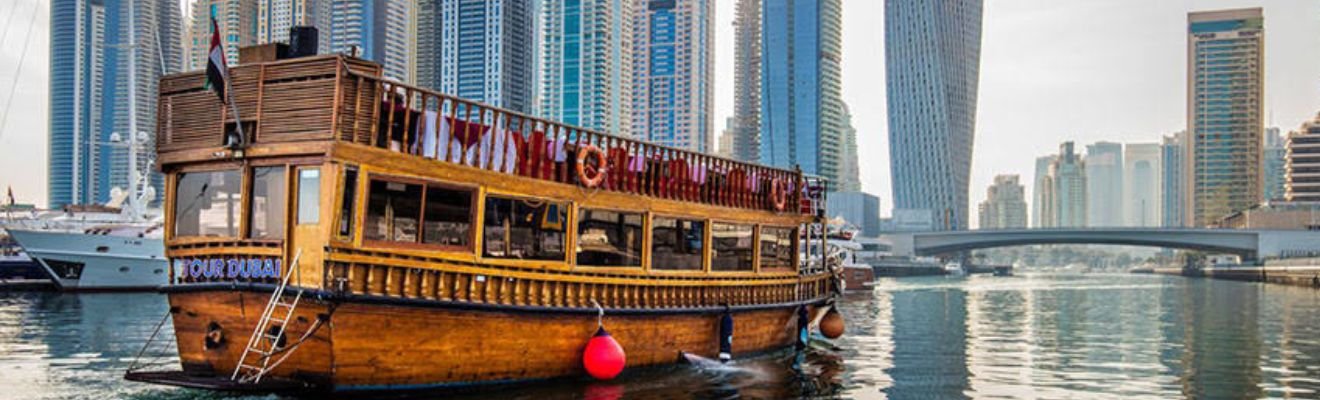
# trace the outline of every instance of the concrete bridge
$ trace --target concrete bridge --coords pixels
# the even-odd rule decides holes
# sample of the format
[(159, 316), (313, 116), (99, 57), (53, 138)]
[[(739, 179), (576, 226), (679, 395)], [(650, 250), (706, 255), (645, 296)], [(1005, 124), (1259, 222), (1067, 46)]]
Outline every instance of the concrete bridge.
[(919, 256), (931, 256), (978, 249), (1039, 244), (1101, 244), (1146, 246), (1196, 250), (1240, 255), (1244, 260), (1254, 260), (1291, 255), (1320, 255), (1320, 231), (1277, 230), (1194, 229), (1144, 228), (1052, 228), (1048, 229), (1015, 229), (898, 233), (881, 235), (892, 243), (894, 255)]

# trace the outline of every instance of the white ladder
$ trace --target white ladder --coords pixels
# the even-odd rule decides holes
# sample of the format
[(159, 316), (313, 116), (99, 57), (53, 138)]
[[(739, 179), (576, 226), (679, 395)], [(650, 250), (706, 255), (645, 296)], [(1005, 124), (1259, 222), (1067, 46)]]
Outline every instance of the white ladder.
[[(285, 332), (303, 293), (302, 288), (296, 288), (296, 293), (292, 302), (283, 302), (282, 297), (291, 277), (297, 271), (302, 250), (299, 249), (280, 283), (272, 294), (231, 376), (231, 380), (241, 383), (258, 383), (262, 377), (281, 363), (292, 352)], [(286, 309), (283, 318), (272, 318), (278, 308)], [(278, 324), (274, 335), (267, 331), (272, 322)], [(272, 364), (271, 357), (284, 351), (284, 355)], [(249, 361), (249, 355), (255, 353), (261, 357)], [(279, 344), (281, 338), (284, 338), (285, 346)], [(269, 342), (268, 346), (262, 345)]]

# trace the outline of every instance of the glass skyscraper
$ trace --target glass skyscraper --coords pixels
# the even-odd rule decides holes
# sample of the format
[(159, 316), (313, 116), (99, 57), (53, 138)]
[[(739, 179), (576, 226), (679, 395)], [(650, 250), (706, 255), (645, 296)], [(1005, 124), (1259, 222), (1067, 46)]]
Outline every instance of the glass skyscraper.
[(1186, 226), (1184, 207), (1186, 203), (1186, 171), (1185, 167), (1186, 135), (1185, 130), (1171, 135), (1164, 137), (1160, 147), (1161, 153), (1162, 176), (1160, 197), (1162, 226), (1173, 228)]
[(764, 0), (762, 12), (761, 128), (760, 163), (784, 168), (801, 167), (804, 172), (819, 175), (837, 183), (839, 179), (840, 155), (843, 149), (843, 106), (841, 96), (840, 58), (841, 54), (841, 5), (839, 0)]
[(424, 0), (419, 3), (418, 46), (418, 84), (445, 93), (529, 114), (533, 112), (535, 29), (535, 11), (532, 0)]
[[(330, 42), (327, 50), (331, 53), (349, 53), (354, 46), (358, 47), (360, 57), (382, 64), (385, 77), (404, 82), (415, 83), (415, 53), (412, 49), (415, 45), (417, 22), (415, 13), (418, 9), (416, 0), (332, 0), (330, 12)], [(327, 44), (320, 44), (323, 49)]]
[[(179, 72), (182, 65), (179, 4), (174, 0), (53, 0), (51, 4), (50, 56), (48, 205), (54, 208), (72, 204), (102, 203), (109, 200), (112, 188), (129, 189), (128, 150), (122, 146), (105, 145), (115, 136), (127, 141), (135, 137), (134, 132), (145, 132), (148, 142), (140, 146), (138, 165), (145, 172), (147, 161), (154, 158), (155, 117), (158, 80), (162, 74)], [(152, 174), (156, 194), (163, 193), (161, 175)]]
[(734, 22), (735, 27), (734, 72), (734, 115), (728, 119), (724, 135), (728, 148), (722, 150), (727, 156), (741, 161), (760, 162), (761, 96), (762, 25), (761, 20), (762, 0), (737, 0)]
[(1188, 96), (1187, 102), (1188, 146), (1187, 169), (1191, 174), (1188, 183), (1188, 221), (1195, 226), (1206, 226), (1233, 212), (1246, 209), (1258, 203), (1262, 195), (1261, 159), (1262, 155), (1263, 73), (1264, 69), (1263, 16), (1260, 8), (1188, 13)]
[(632, 20), (637, 2), (632, 0), (564, 0), (546, 2), (541, 5), (541, 54), (537, 100), (538, 114), (542, 117), (623, 136), (631, 136), (632, 78)]
[(982, 0), (885, 0), (885, 41), (890, 157), (895, 209), (929, 209), (935, 215), (937, 229), (959, 230), (969, 228), (968, 192), (978, 89), (982, 10)]
[(632, 70), (632, 132), (642, 139), (655, 143), (701, 152), (714, 152), (713, 135), (713, 94), (714, 21), (713, 0), (630, 0), (637, 2), (633, 23), (632, 44), (634, 66)]

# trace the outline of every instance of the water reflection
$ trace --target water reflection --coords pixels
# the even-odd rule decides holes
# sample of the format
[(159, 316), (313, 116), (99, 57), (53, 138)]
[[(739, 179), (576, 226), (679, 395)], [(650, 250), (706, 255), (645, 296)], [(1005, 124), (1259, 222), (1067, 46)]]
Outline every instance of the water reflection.
[[(1027, 275), (1014, 277), (913, 278), (881, 280), (873, 293), (850, 294), (839, 304), (849, 330), (836, 349), (819, 349), (800, 354), (788, 351), (739, 360), (729, 367), (705, 368), (683, 365), (630, 370), (613, 382), (571, 379), (436, 393), (393, 395), (400, 398), (443, 396), (476, 399), (750, 398), (755, 399), (808, 398), (1200, 398), (1320, 398), (1320, 291), (1304, 288), (1154, 276), (1112, 275)], [(0, 388), (0, 399), (20, 393), (22, 398), (178, 398), (219, 397), (215, 394), (125, 382), (118, 378), (167, 306), (156, 294), (0, 294)]]

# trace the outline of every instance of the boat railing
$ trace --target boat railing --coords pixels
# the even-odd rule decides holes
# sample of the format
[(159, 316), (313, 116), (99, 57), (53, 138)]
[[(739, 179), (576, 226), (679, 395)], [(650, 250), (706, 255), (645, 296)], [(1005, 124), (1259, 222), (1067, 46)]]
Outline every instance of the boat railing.
[[(520, 176), (569, 184), (585, 184), (576, 171), (587, 147), (601, 150), (605, 173), (595, 188), (669, 199), (745, 208), (791, 211), (794, 203), (803, 204), (803, 213), (811, 205), (810, 188), (800, 172), (767, 167), (612, 135), (548, 120), (360, 73), (350, 73), (353, 87), (376, 89), (356, 92), (351, 100), (356, 115), (345, 116), (356, 124), (344, 127), (359, 133), (351, 137), (354, 142), (422, 157)], [(783, 185), (785, 205), (777, 205), (773, 197), (774, 185)], [(367, 99), (357, 97), (364, 93), (376, 93)]]

